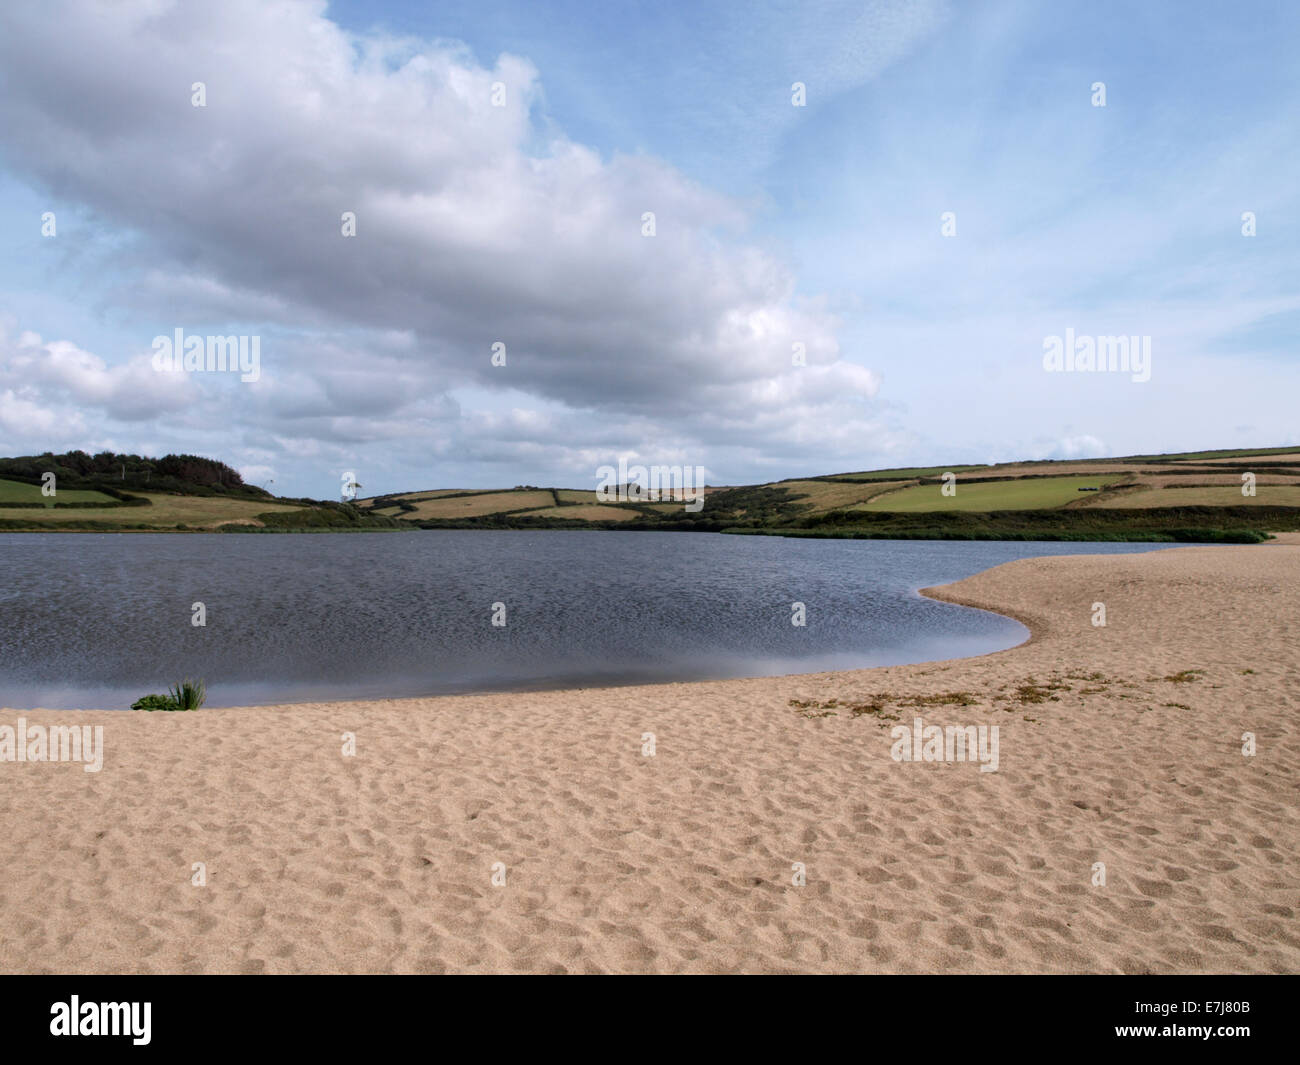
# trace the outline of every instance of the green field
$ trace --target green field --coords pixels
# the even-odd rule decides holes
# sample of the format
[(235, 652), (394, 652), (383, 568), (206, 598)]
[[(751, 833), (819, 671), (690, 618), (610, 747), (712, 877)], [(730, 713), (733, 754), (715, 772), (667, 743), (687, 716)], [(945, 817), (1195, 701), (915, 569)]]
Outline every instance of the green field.
[(1016, 480), (963, 484), (959, 475), (956, 483), (954, 496), (943, 496), (940, 484), (917, 485), (879, 496), (859, 509), (877, 512), (907, 513), (949, 511), (985, 512), (1007, 510), (1028, 510), (1056, 508), (1088, 497), (1080, 488), (1099, 488), (1111, 478), (1096, 476), (1033, 477)]
[(40, 503), (44, 504), (65, 503), (116, 503), (113, 498), (98, 491), (69, 489), (58, 490), (56, 484), (56, 493), (52, 498), (42, 495), (41, 486), (10, 480), (0, 480), (0, 506), (9, 503)]
[(830, 481), (808, 480), (779, 482), (772, 487), (789, 489), (792, 497), (798, 503), (810, 505), (814, 513), (864, 504), (876, 496), (908, 483), (905, 479), (895, 481), (857, 481), (853, 483), (845, 483)]
[(1253, 497), (1242, 496), (1240, 486), (1167, 487), (1127, 492), (1108, 498), (1099, 500), (1092, 507), (1113, 509), (1136, 508), (1168, 508), (1198, 506), (1253, 506), (1300, 507), (1300, 486), (1285, 484), (1259, 484)]
[(210, 528), (229, 523), (261, 525), (256, 516), (260, 513), (295, 512), (303, 508), (257, 500), (147, 493), (137, 493), (152, 501), (150, 506), (125, 506), (106, 508), (0, 508), (0, 519), (36, 523), (43, 527), (69, 523), (91, 522), (115, 525), (147, 525), (170, 529), (179, 524), (195, 527)]
[(638, 512), (634, 508), (602, 504), (591, 503), (551, 507), (523, 512), (519, 517), (557, 518), (570, 520), (597, 521), (627, 521), (639, 517)]
[(1252, 458), (1262, 459), (1269, 463), (1286, 462), (1293, 462), (1300, 465), (1300, 451), (1291, 449), (1278, 452), (1270, 452), (1265, 455), (1239, 456), (1234, 456), (1230, 458), (1208, 458), (1202, 461), (1207, 465), (1216, 465), (1227, 464), (1238, 465), (1249, 464), (1248, 460)]
[(467, 496), (458, 496), (430, 499), (414, 503), (416, 510), (399, 515), (405, 520), (421, 520), (425, 519), (452, 520), (459, 518), (537, 509), (555, 505), (555, 499), (550, 490), (485, 492)]
[(823, 480), (838, 481), (875, 481), (908, 480), (917, 478), (942, 476), (946, 472), (960, 473), (965, 472), (990, 470), (991, 467), (983, 465), (958, 465), (954, 466), (916, 467), (846, 473), (827, 475)]
[(1193, 462), (1214, 459), (1222, 460), (1247, 459), (1254, 457), (1263, 457), (1277, 456), (1296, 451), (1296, 446), (1291, 446), (1256, 449), (1226, 449), (1176, 453), (1127, 456), (1119, 456), (1109, 461), (1132, 462)]

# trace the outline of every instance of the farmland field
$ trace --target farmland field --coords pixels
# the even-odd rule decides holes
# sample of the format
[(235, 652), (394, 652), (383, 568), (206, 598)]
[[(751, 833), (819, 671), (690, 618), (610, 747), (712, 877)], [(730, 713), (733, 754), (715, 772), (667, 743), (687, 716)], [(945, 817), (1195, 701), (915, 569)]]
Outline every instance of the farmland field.
[(905, 480), (926, 477), (942, 476), (945, 472), (957, 473), (991, 469), (990, 467), (977, 465), (959, 465), (955, 466), (918, 467), (836, 474), (831, 476), (837, 481), (882, 481)]
[(1300, 485), (1273, 485), (1258, 483), (1256, 496), (1248, 497), (1242, 495), (1240, 486), (1173, 487), (1129, 492), (1106, 499), (1098, 500), (1090, 506), (1110, 509), (1203, 506), (1231, 506), (1254, 505), (1290, 507), (1300, 507)]
[(0, 519), (36, 522), (42, 525), (77, 522), (99, 522), (124, 525), (155, 525), (166, 529), (182, 523), (192, 527), (211, 527), (230, 522), (257, 524), (256, 514), (271, 512), (291, 512), (302, 508), (263, 501), (202, 496), (183, 496), (160, 493), (135, 493), (151, 500), (151, 506), (126, 506), (110, 508), (0, 508)]
[(597, 504), (573, 504), (575, 505), (557, 506), (524, 512), (518, 517), (538, 517), (593, 521), (625, 521), (634, 519), (640, 516), (634, 508)]
[(1120, 461), (1148, 463), (1172, 463), (1201, 462), (1209, 460), (1231, 461), (1248, 461), (1252, 458), (1281, 458), (1290, 453), (1294, 453), (1298, 449), (1293, 445), (1280, 447), (1253, 449), (1225, 449), (1165, 454), (1153, 454), (1115, 457)]
[[(480, 491), (493, 491), (489, 490), (480, 490), (451, 488), (411, 492), (385, 496), (381, 498), (409, 501), (437, 498), (450, 495), (473, 494)], [(374, 500), (381, 497), (368, 497), (356, 500), (357, 504), (364, 506), (372, 504)]]
[(1057, 508), (1085, 497), (1078, 489), (1085, 487), (1099, 488), (1109, 479), (1104, 476), (1078, 477), (1065, 476), (978, 483), (964, 485), (958, 477), (955, 496), (942, 496), (940, 484), (920, 485), (902, 489), (879, 497), (859, 509), (890, 512), (961, 511), (988, 511)]
[(1300, 452), (1291, 451), (1279, 453), (1272, 453), (1250, 456), (1238, 456), (1230, 458), (1209, 458), (1201, 461), (1211, 465), (1224, 464), (1249, 464), (1252, 458), (1259, 459), (1270, 462), (1294, 462), (1300, 465)]
[(26, 503), (31, 502), (47, 504), (60, 503), (85, 503), (92, 502), (112, 503), (117, 502), (111, 497), (95, 490), (57, 489), (55, 497), (42, 496), (41, 486), (26, 483), (0, 479), (0, 506), (9, 503)]
[(555, 495), (561, 503), (569, 503), (592, 504), (600, 502), (596, 497), (595, 489), (578, 490), (572, 489), (555, 489)]
[(906, 484), (907, 480), (883, 481), (862, 481), (854, 483), (844, 483), (811, 480), (779, 482), (772, 487), (790, 489), (792, 501), (803, 504), (811, 504), (815, 512), (849, 507), (866, 502), (874, 496)]
[(468, 496), (459, 496), (450, 498), (430, 499), (414, 503), (415, 511), (400, 515), (406, 520), (420, 520), (424, 519), (449, 520), (464, 517), (478, 517), (490, 514), (521, 511), (555, 506), (555, 499), (549, 490), (486, 492)]

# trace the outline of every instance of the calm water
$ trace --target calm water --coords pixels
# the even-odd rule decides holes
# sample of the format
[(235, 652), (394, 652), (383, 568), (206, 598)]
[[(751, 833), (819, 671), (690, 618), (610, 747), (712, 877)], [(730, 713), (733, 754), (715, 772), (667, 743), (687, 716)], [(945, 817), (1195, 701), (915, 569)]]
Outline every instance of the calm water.
[[(1021, 624), (995, 615), (921, 599), (917, 588), (956, 580), (1002, 562), (1027, 556), (1152, 550), (1154, 545), (805, 540), (704, 534), (488, 531), (442, 531), (404, 534), (300, 535), (0, 535), (0, 707), (121, 707), (186, 675), (207, 680), (210, 705), (731, 677), (896, 664), (979, 654), (1016, 645), (1028, 636)], [(790, 624), (794, 601), (806, 604), (806, 627)], [(206, 605), (206, 626), (191, 625), (194, 602)], [(493, 603), (505, 604), (507, 625), (492, 626)]]

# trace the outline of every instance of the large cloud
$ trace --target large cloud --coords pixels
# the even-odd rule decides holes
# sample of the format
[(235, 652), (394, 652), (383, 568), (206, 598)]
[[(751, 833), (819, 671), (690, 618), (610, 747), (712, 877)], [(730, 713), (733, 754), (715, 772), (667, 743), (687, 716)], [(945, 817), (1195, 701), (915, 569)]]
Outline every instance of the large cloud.
[[(525, 59), (504, 55), (485, 68), (455, 44), (352, 36), (324, 17), (324, 4), (233, 0), (214, 5), (138, 2), (7, 5), (0, 17), (0, 133), (8, 168), (63, 200), (82, 204), (125, 233), (115, 298), (149, 323), (139, 345), (174, 327), (225, 333), (232, 320), (344, 342), (262, 344), (267, 389), (251, 391), (238, 415), (286, 435), (347, 433), (339, 418), (396, 416), (425, 399), (447, 415), (445, 390), (476, 385), (644, 421), (640, 448), (672, 436), (705, 440), (711, 419), (721, 432), (757, 417), (765, 435), (750, 450), (805, 450), (809, 420), (862, 432), (860, 401), (876, 392), (876, 377), (839, 359), (835, 320), (823, 307), (796, 298), (794, 278), (774, 257), (744, 241), (744, 212), (653, 158), (600, 154), (544, 129), (535, 112), (539, 75)], [(342, 212), (356, 212), (357, 236), (340, 235)], [(491, 366), (491, 344), (506, 343), (507, 366)], [(206, 85), (207, 107), (191, 106), (191, 84)], [(642, 212), (655, 212), (657, 235), (642, 236)], [(790, 366), (795, 342), (805, 345), (808, 367)], [(506, 107), (492, 105), (496, 83), (504, 86)]]

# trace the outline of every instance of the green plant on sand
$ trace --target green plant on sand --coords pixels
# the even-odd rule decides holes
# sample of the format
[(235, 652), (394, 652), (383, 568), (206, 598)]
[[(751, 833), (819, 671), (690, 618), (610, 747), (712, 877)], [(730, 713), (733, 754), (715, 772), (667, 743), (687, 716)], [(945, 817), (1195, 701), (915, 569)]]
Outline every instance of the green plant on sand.
[(181, 711), (196, 710), (202, 706), (206, 695), (205, 685), (203, 681), (192, 681), (187, 679), (170, 687), (167, 695), (151, 694), (144, 696), (131, 705), (133, 710), (157, 711)]

